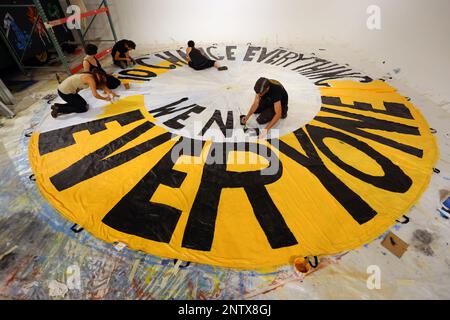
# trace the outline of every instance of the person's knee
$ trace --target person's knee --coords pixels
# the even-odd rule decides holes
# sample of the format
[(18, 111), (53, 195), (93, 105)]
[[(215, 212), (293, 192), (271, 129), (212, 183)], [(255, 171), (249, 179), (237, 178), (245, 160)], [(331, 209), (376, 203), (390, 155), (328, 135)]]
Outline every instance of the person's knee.
[(261, 124), (265, 124), (271, 121), (273, 119), (268, 117), (267, 117), (263, 115), (260, 115), (256, 120), (258, 124), (263, 125)]

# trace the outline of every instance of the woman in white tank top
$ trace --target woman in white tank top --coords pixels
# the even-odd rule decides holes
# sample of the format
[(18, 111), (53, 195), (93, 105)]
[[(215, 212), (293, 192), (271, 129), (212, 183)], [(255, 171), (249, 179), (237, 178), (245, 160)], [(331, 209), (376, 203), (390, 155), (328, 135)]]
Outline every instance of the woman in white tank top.
[[(106, 87), (106, 75), (102, 70), (95, 69), (90, 73), (81, 73), (70, 76), (61, 83), (58, 87), (58, 94), (63, 100), (67, 102), (66, 104), (55, 103), (51, 108), (52, 110), (51, 114), (55, 119), (59, 114), (78, 113), (86, 112), (88, 110), (86, 101), (77, 92), (90, 87), (92, 93), (95, 98), (108, 101), (112, 100), (111, 94), (114, 98), (119, 96)], [(104, 96), (100, 95), (96, 90), (101, 89), (108, 95)]]

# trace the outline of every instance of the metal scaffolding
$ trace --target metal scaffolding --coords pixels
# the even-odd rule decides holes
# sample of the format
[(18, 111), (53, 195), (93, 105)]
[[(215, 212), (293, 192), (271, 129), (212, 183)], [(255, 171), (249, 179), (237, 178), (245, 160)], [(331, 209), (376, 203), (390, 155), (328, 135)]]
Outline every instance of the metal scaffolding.
[(10, 118), (12, 118), (15, 116), (14, 112), (7, 106), (13, 106), (15, 103), (15, 99), (14, 97), (9, 90), (5, 85), (1, 79), (0, 80), (0, 114), (4, 114), (6, 116)]
[[(70, 17), (67, 17), (51, 21), (49, 21), (40, 1), (41, 0), (33, 0), (33, 3), (27, 4), (1, 4), (0, 8), (34, 7), (37, 11), (37, 16), (30, 33), (32, 35), (41, 19), (45, 27), (46, 32), (52, 44), (56, 51), (58, 58), (61, 62), (63, 67), (63, 71), (69, 74), (74, 74), (83, 68), (81, 63), (74, 67), (71, 68), (53, 30), (53, 27), (67, 23)], [(81, 19), (92, 17), (84, 33), (81, 29), (76, 29), (82, 45), (85, 48), (86, 36), (97, 16), (97, 15), (105, 13), (107, 16), (109, 25), (114, 39), (108, 40), (100, 39), (96, 41), (111, 42), (117, 42), (117, 37), (111, 17), (108, 2), (107, 0), (102, 0), (96, 10), (88, 11), (80, 14)], [(29, 75), (28, 69), (45, 68), (53, 68), (49, 66), (26, 66), (23, 61), (27, 51), (32, 45), (33, 37), (30, 37), (27, 41), (25, 48), (20, 54), (15, 50), (13, 45), (0, 27), (0, 36), (4, 42), (10, 53), (18, 66), (23, 73)], [(101, 57), (110, 52), (112, 48), (110, 48), (97, 54), (97, 58)], [(70, 0), (66, 0), (67, 5), (70, 6), (71, 4)]]

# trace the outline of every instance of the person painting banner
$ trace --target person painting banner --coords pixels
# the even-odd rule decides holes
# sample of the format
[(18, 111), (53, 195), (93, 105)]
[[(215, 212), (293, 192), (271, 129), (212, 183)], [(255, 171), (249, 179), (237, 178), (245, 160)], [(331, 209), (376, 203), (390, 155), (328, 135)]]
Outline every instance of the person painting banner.
[(250, 117), (254, 114), (259, 114), (256, 120), (259, 124), (268, 124), (261, 132), (259, 136), (261, 138), (265, 137), (270, 129), (277, 124), (280, 119), (284, 119), (287, 117), (288, 105), (288, 94), (283, 86), (280, 82), (262, 77), (255, 82), (254, 90), (256, 93), (254, 101), (246, 116), (241, 117), (241, 124), (246, 125)]
[[(61, 83), (58, 87), (58, 94), (66, 103), (64, 104), (56, 103), (51, 106), (51, 114), (53, 118), (57, 118), (59, 114), (79, 113), (83, 113), (88, 111), (87, 103), (83, 97), (79, 93), (80, 90), (90, 88), (93, 96), (98, 99), (108, 101), (112, 101), (113, 97), (120, 97), (108, 88), (106, 74), (99, 69), (95, 68), (91, 73), (86, 73), (86, 72), (70, 76)], [(107, 96), (100, 95), (97, 91), (99, 89), (103, 89)]]
[(136, 44), (130, 40), (124, 39), (115, 43), (111, 51), (111, 54), (113, 59), (113, 63), (123, 69), (130, 67), (135, 65), (135, 60), (131, 57), (130, 52), (136, 49)]

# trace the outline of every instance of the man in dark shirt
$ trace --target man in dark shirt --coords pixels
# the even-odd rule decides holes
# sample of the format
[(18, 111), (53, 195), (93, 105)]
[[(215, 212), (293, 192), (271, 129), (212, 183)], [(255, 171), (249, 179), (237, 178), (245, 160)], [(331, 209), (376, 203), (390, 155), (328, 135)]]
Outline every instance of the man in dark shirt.
[(130, 55), (130, 51), (135, 49), (136, 48), (136, 44), (132, 41), (124, 39), (119, 41), (113, 46), (113, 47), (111, 52), (114, 64), (124, 69), (135, 64), (134, 60)]
[(266, 128), (261, 132), (260, 137), (264, 137), (267, 133), (279, 120), (287, 117), (288, 105), (288, 95), (282, 84), (276, 80), (260, 77), (255, 84), (254, 89), (256, 93), (255, 99), (247, 115), (241, 119), (242, 126), (246, 124), (248, 120), (254, 113), (259, 115), (256, 120), (260, 124), (267, 124)]

